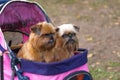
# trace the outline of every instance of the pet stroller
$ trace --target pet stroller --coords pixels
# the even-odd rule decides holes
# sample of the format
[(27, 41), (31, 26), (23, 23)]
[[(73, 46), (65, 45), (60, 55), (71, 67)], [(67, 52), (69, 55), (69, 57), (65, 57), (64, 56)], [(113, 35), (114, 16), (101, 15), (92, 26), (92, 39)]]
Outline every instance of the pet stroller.
[[(78, 50), (80, 54), (77, 54), (70, 58), (62, 61), (58, 62), (47, 63), (30, 61), (22, 59), (18, 59), (15, 54), (18, 50), (18, 49), (11, 50), (10, 48), (11, 42), (8, 46), (4, 38), (3, 32), (9, 31), (10, 32), (18, 32), (22, 34), (22, 42), (24, 43), (28, 38), (30, 32), (29, 27), (39, 22), (47, 21), (47, 22), (51, 23), (50, 19), (49, 18), (46, 14), (46, 13), (41, 6), (36, 3), (32, 2), (24, 1), (5, 1), (3, 2), (5, 3), (1, 4), (0, 19), (0, 51), (5, 54), (1, 57), (1, 80), (92, 80), (92, 77), (89, 71), (87, 63), (87, 55), (88, 51), (85, 49), (78, 49)], [(5, 53), (6, 51), (6, 55)]]

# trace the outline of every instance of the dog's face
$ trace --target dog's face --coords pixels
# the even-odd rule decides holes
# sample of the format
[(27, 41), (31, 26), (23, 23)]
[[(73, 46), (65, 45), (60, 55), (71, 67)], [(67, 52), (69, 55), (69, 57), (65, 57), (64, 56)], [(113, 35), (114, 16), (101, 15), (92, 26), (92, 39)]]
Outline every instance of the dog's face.
[(59, 39), (61, 42), (61, 44), (59, 44), (65, 47), (71, 51), (73, 51), (77, 49), (79, 44), (78, 45), (78, 40), (76, 35), (79, 30), (79, 28), (78, 27), (71, 24), (62, 24), (64, 25), (58, 26), (59, 30), (58, 37), (59, 35)]
[(38, 24), (31, 27), (31, 32), (29, 40), (34, 48), (39, 49), (41, 51), (48, 50), (52, 49), (55, 45), (56, 41), (55, 32), (55, 28), (51, 23), (43, 22), (42, 23), (38, 23)]

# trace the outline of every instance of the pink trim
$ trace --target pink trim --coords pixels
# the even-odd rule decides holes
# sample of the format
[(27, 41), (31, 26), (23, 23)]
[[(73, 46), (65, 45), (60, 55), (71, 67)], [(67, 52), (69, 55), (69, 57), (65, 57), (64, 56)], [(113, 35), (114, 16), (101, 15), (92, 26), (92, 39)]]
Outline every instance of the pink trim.
[[(1, 27), (0, 29), (0, 42), (1, 46), (5, 49), (7, 49), (6, 44), (4, 38), (4, 36), (1, 30)], [(2, 53), (1, 50), (0, 53)]]
[(12, 73), (10, 66), (10, 60), (8, 55), (6, 54), (4, 54), (3, 58), (4, 56), (4, 61), (3, 59), (4, 63), (4, 71), (3, 69), (4, 75), (4, 80), (10, 80)]
[(36, 80), (40, 78), (42, 80), (62, 80), (71, 73), (75, 72), (76, 71), (81, 71), (79, 70), (87, 71), (88, 73), (88, 69), (87, 64), (86, 64), (82, 66), (74, 69), (67, 72), (55, 75), (47, 76), (43, 75), (39, 75), (28, 73), (24, 73), (24, 75), (29, 76), (30, 80)]

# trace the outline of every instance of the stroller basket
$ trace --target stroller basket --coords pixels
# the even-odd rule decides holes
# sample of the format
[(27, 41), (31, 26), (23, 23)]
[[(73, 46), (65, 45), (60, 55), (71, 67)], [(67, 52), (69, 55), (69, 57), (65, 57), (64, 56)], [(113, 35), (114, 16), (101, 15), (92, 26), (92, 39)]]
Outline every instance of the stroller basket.
[[(22, 59), (18, 59), (15, 55), (13, 51), (6, 45), (6, 41), (4, 40), (4, 36), (2, 33), (2, 31), (7, 31), (18, 32), (22, 33), (23, 38), (23, 42), (25, 42), (28, 38), (28, 36), (30, 32), (30, 26), (31, 26), (39, 22), (43, 22), (44, 21), (52, 23), (51, 22), (51, 21), (49, 17), (48, 17), (46, 13), (41, 6), (36, 3), (25, 1), (10, 1), (5, 3), (4, 3), (0, 9), (1, 9), (0, 14), (0, 51), (4, 52), (4, 50), (8, 49), (8, 54), (3, 54), (3, 61), (2, 65), (4, 66), (3, 69), (3, 73), (4, 79), (2, 78), (0, 79), (5, 80), (10, 80), (10, 78), (13, 80), (39, 80), (37, 79), (44, 80), (92, 80), (92, 78), (89, 72), (88, 66), (87, 63), (87, 55), (88, 51), (85, 49), (78, 49), (78, 53), (80, 54), (77, 54), (70, 58), (59, 62), (47, 63), (30, 61)], [(12, 73), (16, 73), (16, 75), (11, 75)]]

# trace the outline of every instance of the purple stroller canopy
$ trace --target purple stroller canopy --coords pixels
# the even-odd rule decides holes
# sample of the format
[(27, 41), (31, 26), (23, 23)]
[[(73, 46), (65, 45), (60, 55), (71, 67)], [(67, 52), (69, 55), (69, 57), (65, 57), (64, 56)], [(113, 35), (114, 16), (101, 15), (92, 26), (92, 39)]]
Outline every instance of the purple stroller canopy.
[(10, 30), (14, 31), (15, 29), (19, 29), (27, 26), (27, 27), (37, 23), (38, 22), (46, 21), (49, 22), (51, 21), (48, 19), (48, 17), (41, 7), (39, 6), (35, 3), (26, 2), (22, 1), (10, 1), (5, 4), (3, 4), (0, 12), (0, 26), (3, 31)]

